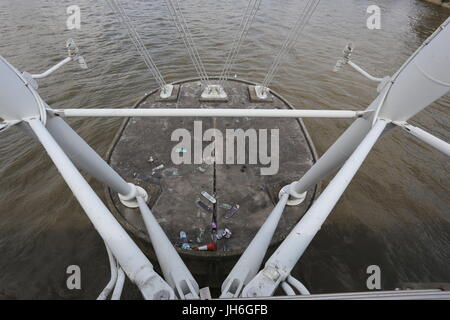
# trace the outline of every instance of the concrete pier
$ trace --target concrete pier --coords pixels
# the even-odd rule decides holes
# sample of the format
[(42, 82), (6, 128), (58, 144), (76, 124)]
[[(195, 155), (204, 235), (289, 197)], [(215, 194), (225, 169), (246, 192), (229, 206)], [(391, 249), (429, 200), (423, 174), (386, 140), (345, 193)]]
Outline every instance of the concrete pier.
[[(240, 255), (248, 245), (278, 201), (278, 191), (284, 186), (300, 178), (316, 161), (315, 150), (301, 119), (257, 118), (208, 118), (188, 117), (158, 118), (130, 118), (125, 121), (116, 136), (108, 153), (108, 162), (125, 180), (133, 182), (147, 190), (150, 196), (149, 204), (156, 218), (199, 282), (219, 285)], [(174, 164), (171, 157), (174, 147), (179, 143), (170, 140), (175, 129), (185, 129), (194, 135), (195, 121), (201, 121), (202, 133), (211, 128), (219, 130), (224, 135), (224, 154), (226, 129), (257, 130), (266, 129), (269, 142), (271, 129), (279, 129), (279, 171), (274, 175), (261, 175), (261, 169), (271, 165), (249, 164), (249, 147), (246, 139), (246, 164), (236, 164)], [(180, 81), (178, 101), (161, 101), (157, 92), (148, 94), (136, 104), (136, 108), (242, 108), (287, 109), (293, 106), (273, 92), (267, 102), (252, 102), (248, 90), (250, 83), (238, 80), (227, 81), (225, 87), (229, 101), (215, 102), (200, 101), (202, 89), (200, 82), (196, 80)], [(137, 210), (124, 207), (114, 192), (107, 190), (108, 205), (117, 218), (139, 241), (149, 255), (153, 255), (141, 216)], [(298, 207), (289, 207), (285, 210), (272, 243), (276, 244), (283, 240), (309, 207), (315, 197), (316, 187), (309, 189), (307, 200)], [(193, 248), (215, 241), (217, 250), (208, 252), (182, 249), (181, 231), (186, 232), (188, 245)], [(226, 228), (232, 232), (231, 238), (216, 240), (215, 231), (219, 233)], [(204, 191), (215, 196), (218, 202), (214, 205), (200, 193)], [(240, 208), (228, 219), (225, 214), (230, 211), (229, 206)], [(199, 205), (198, 200), (210, 207), (210, 212)], [(192, 138), (192, 150), (178, 150), (182, 153), (194, 151), (194, 142)], [(203, 141), (200, 145), (203, 149), (212, 142)], [(270, 154), (270, 143), (267, 150)]]

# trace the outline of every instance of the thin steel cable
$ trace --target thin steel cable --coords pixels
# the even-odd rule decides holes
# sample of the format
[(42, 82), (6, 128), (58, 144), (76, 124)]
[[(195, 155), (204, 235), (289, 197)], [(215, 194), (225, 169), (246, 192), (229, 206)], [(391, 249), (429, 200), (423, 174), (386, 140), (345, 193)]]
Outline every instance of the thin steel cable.
[(278, 71), (279, 67), (287, 53), (292, 49), (296, 42), (298, 38), (310, 20), (321, 0), (309, 0), (303, 10), (301, 15), (294, 26), (291, 30), (282, 47), (278, 53), (262, 84), (262, 86), (267, 88), (273, 80)]
[(296, 41), (306, 25), (309, 21), (317, 6), (320, 0), (315, 2), (314, 0), (309, 2), (304, 11), (304, 13), (298, 21), (298, 22), (292, 30), (284, 46), (277, 57), (271, 69), (271, 71), (267, 76), (263, 84), (264, 87), (268, 87), (270, 83), (271, 83), (279, 68), (279, 67), (287, 53), (292, 49)]
[(246, 10), (239, 26), (238, 32), (233, 42), (232, 47), (228, 54), (223, 70), (218, 80), (225, 80), (228, 73), (230, 69), (230, 65), (234, 62), (232, 62), (236, 55), (236, 52), (239, 50), (240, 44), (245, 34), (247, 26), (249, 25), (249, 21), (256, 4), (261, 1), (255, 0), (257, 1), (250, 0), (247, 6)]
[(241, 22), (239, 26), (239, 31), (236, 36), (233, 44), (232, 48), (229, 53), (221, 75), (220, 75), (219, 79), (222, 86), (227, 78), (228, 78), (231, 70), (234, 65), (237, 56), (240, 50), (243, 41), (246, 37), (259, 9), (261, 4), (261, 0), (250, 0)]
[(147, 51), (143, 43), (129, 18), (126, 14), (123, 8), (119, 3), (112, 0), (109, 4), (118, 17), (120, 22), (125, 26), (133, 43), (144, 60), (145, 63), (151, 72), (161, 88), (165, 86), (165, 81), (155, 64), (153, 60)]
[(173, 4), (170, 0), (165, 0), (165, 3), (171, 15), (175, 25), (186, 48), (194, 66), (194, 67), (202, 82), (206, 81), (206, 79), (203, 74), (200, 67), (199, 68), (199, 63), (195, 54), (193, 51), (191, 46), (187, 39), (186, 34), (184, 30), (184, 26), (182, 26), (177, 15), (177, 13), (176, 9)]
[(193, 63), (200, 78), (204, 84), (209, 84), (209, 78), (202, 60), (196, 46), (194, 41), (187, 21), (184, 15), (179, 1), (165, 0), (167, 7), (168, 7), (174, 21), (186, 47)]
[(153, 59), (146, 48), (146, 47), (133, 24), (132, 20), (129, 17), (122, 6), (118, 6), (120, 10), (121, 8), (122, 14), (126, 19), (131, 29), (134, 33), (136, 39), (142, 50), (140, 51), (143, 53), (147, 60), (151, 65), (154, 72), (160, 80), (161, 84), (165, 85), (164, 77), (162, 75)]
[(121, 22), (125, 25), (132, 40), (134, 44), (143, 58), (147, 66), (154, 76), (157, 81), (161, 87), (165, 86), (166, 84), (162, 75), (156, 65), (154, 61), (148, 52), (142, 40), (133, 25), (132, 21), (128, 16), (118, 0), (112, 0), (111, 4), (113, 4), (112, 8), (118, 15), (120, 20), (121, 17)]
[(118, 0), (110, 0), (106, 2), (113, 11), (118, 19), (120, 23), (124, 25), (128, 33), (129, 37), (143, 59), (147, 67), (150, 71), (162, 90), (166, 84), (165, 80), (145, 46), (139, 34), (133, 24), (131, 20)]
[(169, 0), (170, 1), (166, 1), (166, 3), (172, 15), (175, 24), (187, 49), (196, 70), (202, 82), (203, 82), (207, 81), (203, 73), (196, 55), (192, 47), (192, 45), (187, 36), (184, 25), (182, 25), (181, 20), (177, 14), (177, 10), (173, 3)]
[(199, 62), (199, 64), (204, 75), (207, 81), (208, 80), (209, 82), (209, 78), (206, 69), (197, 49), (197, 48), (191, 34), (190, 29), (183, 13), (182, 10), (179, 0), (175, 0), (177, 4), (180, 18), (184, 22), (186, 30), (186, 34), (191, 43), (192, 46)]
[(279, 57), (279, 58), (274, 67), (270, 75), (267, 79), (265, 84), (265, 88), (266, 87), (270, 84), (277, 72), (284, 58), (288, 52), (292, 49), (295, 44), (296, 41), (306, 25), (315, 10), (313, 5), (308, 8), (306, 12), (303, 16), (303, 19), (301, 19), (301, 23), (294, 29), (295, 31), (291, 34), (293, 35), (290, 39), (286, 44), (286, 46)]
[(268, 87), (275, 75), (283, 59), (287, 53), (291, 50), (295, 43), (295, 41), (298, 37), (300, 33), (303, 29), (313, 12), (314, 4), (315, 4), (314, 0), (310, 0), (305, 7), (301, 15), (294, 26), (291, 30), (283, 46), (279, 52), (266, 77), (263, 83), (263, 87)]
[(265, 86), (268, 82), (285, 53), (288, 46), (294, 36), (294, 35), (296, 31), (299, 27), (306, 13), (310, 7), (312, 0), (308, 0), (308, 2), (307, 2), (298, 19), (288, 34), (288, 36), (285, 40), (282, 47), (280, 49), (263, 82), (263, 86)]

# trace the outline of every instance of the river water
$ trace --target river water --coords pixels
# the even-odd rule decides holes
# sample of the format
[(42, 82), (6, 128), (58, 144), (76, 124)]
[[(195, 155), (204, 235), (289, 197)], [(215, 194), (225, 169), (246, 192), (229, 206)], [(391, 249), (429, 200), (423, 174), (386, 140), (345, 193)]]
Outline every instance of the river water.
[[(295, 274), (314, 293), (366, 290), (367, 266), (380, 266), (382, 289), (393, 289), (400, 282), (450, 282), (450, 179), (448, 158), (398, 131), (378, 143), (326, 223), (295, 269)], [(41, 147), (15, 127), (2, 134), (0, 140), (0, 297), (12, 299), (94, 299), (109, 279), (109, 267), (103, 243)], [(376, 96), (375, 85), (348, 68), (336, 74), (332, 70), (346, 42), (352, 41), (355, 46), (354, 61), (376, 76), (391, 75), (450, 14), (449, 10), (420, 1), (402, 0), (323, 0), (310, 23), (285, 61), (272, 86), (298, 108), (315, 109), (364, 109)], [(129, 107), (156, 84), (121, 27), (116, 22), (104, 1), (76, 0), (82, 11), (82, 30), (65, 30), (66, 9), (73, 1), (0, 0), (0, 54), (22, 71), (41, 72), (65, 56), (65, 40), (75, 38), (90, 68), (82, 72), (74, 63), (39, 83), (41, 96), (54, 108)], [(244, 44), (234, 71), (238, 77), (260, 82), (303, 5), (299, 0), (263, 0), (261, 8)], [(168, 82), (195, 76), (195, 72), (162, 1), (121, 0)], [(183, 0), (183, 6), (200, 53), (211, 76), (220, 72), (247, 1), (230, 0), (218, 1)], [(117, 119), (70, 120), (71, 125), (103, 156), (121, 122)], [(412, 119), (413, 123), (448, 141), (450, 137), (450, 97), (446, 96)], [(349, 120), (307, 120), (306, 124), (320, 155), (349, 126)], [(66, 267), (79, 264), (82, 272), (82, 289), (69, 291), (66, 286)], [(366, 26), (367, 6), (378, 4), (382, 10), (382, 30), (369, 30)], [(139, 296), (131, 285), (124, 296), (130, 298)], [(97, 192), (103, 196), (102, 186), (89, 179)]]

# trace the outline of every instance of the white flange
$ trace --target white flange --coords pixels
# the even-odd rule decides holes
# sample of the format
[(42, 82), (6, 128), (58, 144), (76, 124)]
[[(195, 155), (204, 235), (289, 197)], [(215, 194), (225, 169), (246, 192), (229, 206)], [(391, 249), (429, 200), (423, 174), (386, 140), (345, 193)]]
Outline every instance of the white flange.
[(267, 99), (268, 97), (268, 93), (269, 89), (260, 85), (256, 85), (255, 88), (255, 92), (259, 100), (260, 99)]
[(121, 203), (125, 206), (129, 208), (137, 208), (140, 206), (139, 205), (136, 198), (138, 196), (143, 198), (147, 202), (149, 198), (148, 193), (141, 187), (130, 183), (128, 184), (132, 187), (132, 191), (127, 195), (126, 196), (119, 194), (119, 198)]
[(228, 97), (223, 87), (219, 85), (207, 85), (201, 96), (202, 99), (227, 99)]
[(307, 194), (307, 191), (301, 194), (296, 193), (292, 187), (291, 186), (296, 183), (295, 182), (290, 185), (288, 185), (282, 188), (279, 193), (279, 196), (280, 200), (283, 194), (287, 194), (291, 195), (287, 203), (288, 206), (297, 206), (304, 202), (306, 198)]
[(173, 92), (174, 86), (170, 84), (167, 84), (161, 89), (160, 94), (160, 98), (165, 99), (167, 99), (171, 97)]

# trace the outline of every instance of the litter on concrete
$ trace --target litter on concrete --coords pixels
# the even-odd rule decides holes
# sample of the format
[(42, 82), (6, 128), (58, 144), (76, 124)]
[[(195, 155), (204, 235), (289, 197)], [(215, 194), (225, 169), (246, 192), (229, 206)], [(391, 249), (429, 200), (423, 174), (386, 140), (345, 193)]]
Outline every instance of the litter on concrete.
[(217, 232), (216, 236), (217, 240), (221, 240), (225, 238), (226, 239), (230, 239), (232, 235), (231, 231), (227, 228), (223, 228), (225, 229), (219, 229)]
[(228, 219), (229, 218), (231, 218), (239, 209), (240, 207), (237, 203), (236, 205), (227, 212), (226, 212), (224, 217)]
[(212, 241), (206, 245), (200, 246), (196, 248), (193, 249), (196, 251), (216, 251), (217, 249), (215, 244), (214, 241)]
[(223, 209), (230, 210), (232, 209), (232, 206), (228, 204), (224, 203), (220, 204), (219, 203), (219, 207)]
[(211, 195), (207, 192), (206, 191), (202, 191), (201, 194), (204, 197), (209, 201), (214, 204), (218, 203), (217, 202), (217, 200)]
[(197, 205), (209, 213), (213, 214), (213, 209), (200, 200), (199, 199), (196, 203)]
[(156, 167), (152, 170), (153, 172), (164, 169), (166, 167), (162, 164), (160, 165), (157, 167)]
[(167, 177), (180, 177), (182, 176), (178, 169), (174, 168), (169, 168), (163, 171), (163, 175)]

